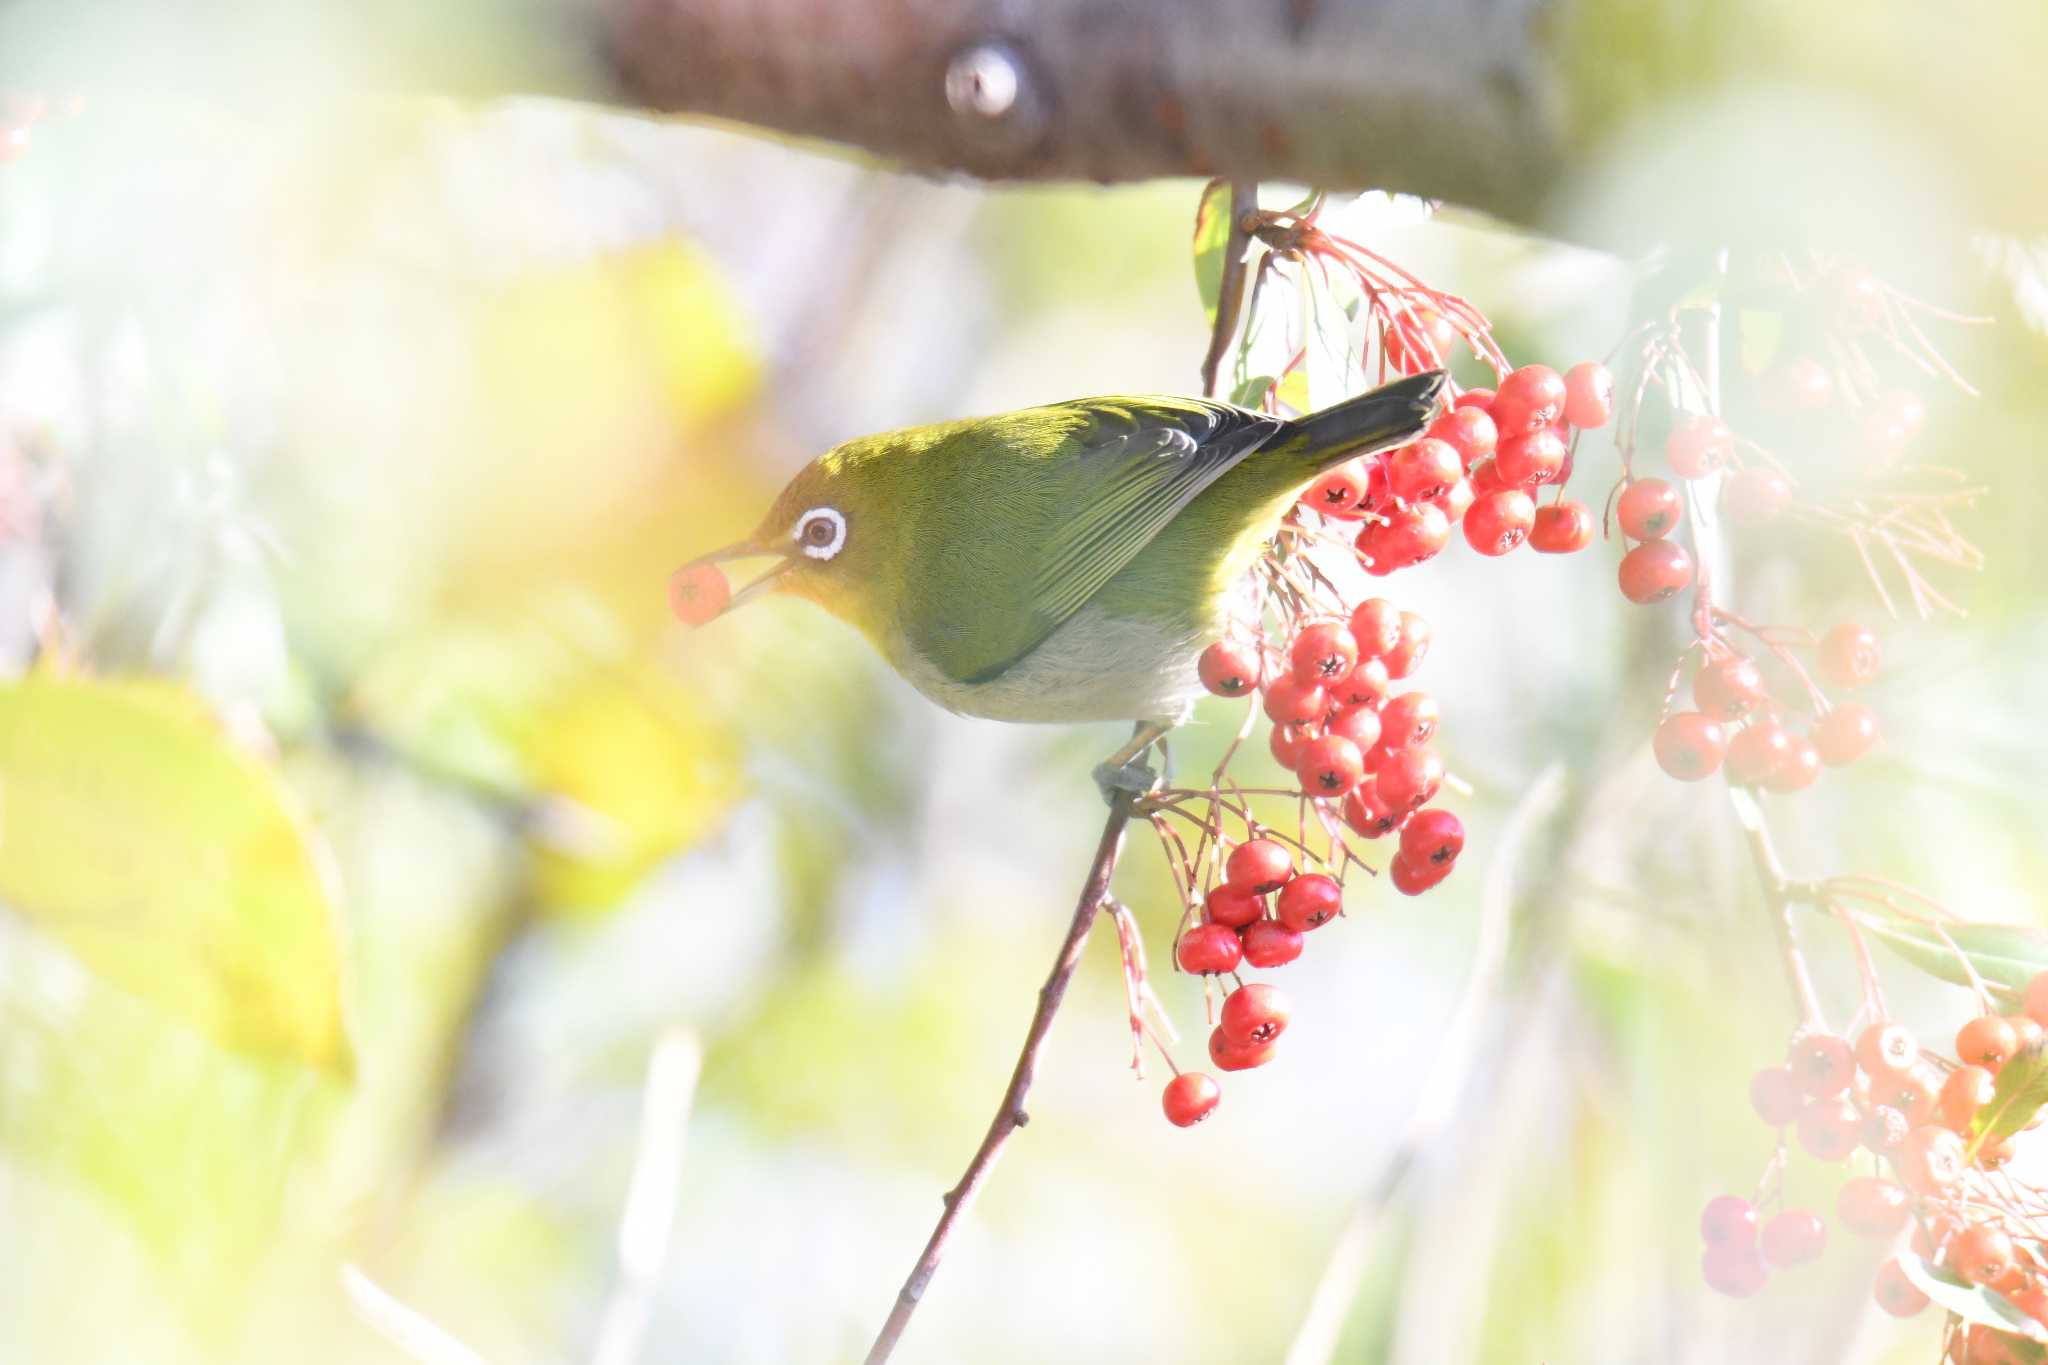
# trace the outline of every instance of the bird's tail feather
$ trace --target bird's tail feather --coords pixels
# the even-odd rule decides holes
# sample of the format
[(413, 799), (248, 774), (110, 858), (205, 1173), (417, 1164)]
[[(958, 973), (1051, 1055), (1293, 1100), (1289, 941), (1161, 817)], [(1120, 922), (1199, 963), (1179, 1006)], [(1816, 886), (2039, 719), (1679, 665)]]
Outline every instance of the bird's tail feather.
[(1438, 413), (1447, 379), (1445, 371), (1437, 370), (1396, 380), (1371, 391), (1307, 415), (1290, 423), (1285, 445), (1316, 471), (1356, 456), (1404, 443), (1418, 435)]

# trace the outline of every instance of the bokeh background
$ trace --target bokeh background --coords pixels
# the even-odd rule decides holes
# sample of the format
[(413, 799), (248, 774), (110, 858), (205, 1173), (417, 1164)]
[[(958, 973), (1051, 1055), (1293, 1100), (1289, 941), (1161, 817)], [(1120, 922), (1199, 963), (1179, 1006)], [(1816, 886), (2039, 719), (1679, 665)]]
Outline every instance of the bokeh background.
[[(243, 103), (100, 95), (46, 122), (0, 177), (0, 666), (11, 679), (0, 753), (0, 1359), (12, 1361), (833, 1361), (859, 1357), (990, 1116), (1101, 821), (1088, 771), (1116, 730), (1011, 728), (945, 716), (907, 690), (852, 633), (802, 604), (772, 601), (688, 635), (665, 616), (665, 571), (744, 530), (795, 467), (844, 437), (1099, 391), (1190, 391), (1207, 337), (1187, 252), (1198, 187), (988, 189), (916, 178), (761, 138), (536, 100), (483, 106), (370, 96), (275, 98)], [(1615, 593), (1611, 546), (1565, 560), (1450, 553), (1393, 585), (1438, 631), (1420, 682), (1438, 695), (1472, 840), (1460, 875), (1416, 901), (1367, 885), (1288, 976), (1298, 1021), (1277, 1064), (1231, 1080), (1216, 1118), (1186, 1133), (1160, 1122), (1155, 1082), (1133, 1084), (1113, 938), (1097, 932), (1014, 1141), (913, 1322), (905, 1360), (1282, 1360), (1326, 1280), (1342, 1361), (1929, 1361), (1935, 1315), (1898, 1325), (1867, 1306), (1875, 1250), (1846, 1239), (1748, 1304), (1715, 1299), (1699, 1282), (1696, 1214), (1709, 1195), (1752, 1186), (1772, 1147), (1744, 1096), (1793, 1023), (1752, 877), (1721, 791), (1664, 781), (1644, 746), (1682, 626)], [(2042, 344), (2013, 289), (2038, 291), (2026, 247), (1988, 247), (1942, 205), (1935, 151), (1845, 117), (1838, 151), (1865, 157), (1863, 247), (1914, 292), (1999, 321), (1937, 335), (1981, 399), (1927, 381), (1931, 453), (1993, 491), (1966, 520), (1986, 567), (1940, 579), (1969, 617), (1888, 625), (1882, 755), (1771, 811), (1796, 875), (1862, 869), (1928, 888), (1971, 917), (2037, 922), (2043, 885)], [(1490, 311), (1512, 356), (1562, 364), (1609, 351), (1640, 288), (1637, 263), (1471, 221), (1359, 208), (1371, 245)], [(1843, 186), (1780, 173), (1741, 116), (1711, 111), (1641, 130), (1561, 195), (1594, 242), (1668, 223), (1674, 156), (1754, 158), (1758, 191), (1840, 212)], [(1781, 530), (1735, 546), (1739, 598), (1756, 618), (1819, 624), (1880, 614), (1846, 544)], [(1439, 1068), (1490, 895), (1513, 935), (1476, 1018), (1477, 1063), (1391, 1208), (1354, 1222)], [(1118, 882), (1162, 964), (1176, 909), (1164, 867), (1140, 836)], [(1884, 962), (1894, 1010), (1936, 1039), (1966, 1016), (1968, 996)], [(1854, 1009), (1854, 967), (1824, 923), (1803, 922), (1831, 1010)], [(1160, 992), (1199, 1052), (1200, 989), (1162, 974)], [(1794, 1154), (1790, 1191), (1827, 1210), (1836, 1179)], [(1183, 744), (1193, 766), (1235, 725), (1220, 707)], [(1613, 452), (1596, 439), (1581, 457), (1586, 489), (1605, 488)]]

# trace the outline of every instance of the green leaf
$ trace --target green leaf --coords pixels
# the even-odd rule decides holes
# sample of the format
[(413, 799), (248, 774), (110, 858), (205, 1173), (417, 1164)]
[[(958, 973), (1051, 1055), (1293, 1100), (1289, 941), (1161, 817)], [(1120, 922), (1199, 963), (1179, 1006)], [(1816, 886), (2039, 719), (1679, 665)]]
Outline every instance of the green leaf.
[(1232, 394), (1230, 401), (1237, 406), (1257, 410), (1263, 402), (1268, 391), (1272, 389), (1275, 383), (1274, 377), (1269, 375), (1251, 377), (1239, 384)]
[(0, 687), (0, 901), (65, 946), (98, 976), (182, 1019), (231, 1050), (296, 1060), (347, 1076), (353, 1061), (342, 1018), (339, 939), (326, 880), (275, 776), (231, 744), (189, 691), (167, 683), (38, 678)]
[[(1958, 924), (1945, 926), (1946, 934), (1992, 991), (2020, 995), (2034, 976), (2048, 968), (2048, 932), (2025, 926), (1994, 924)], [(1935, 977), (1966, 987), (1972, 984), (1956, 953), (1931, 927), (1908, 920), (1858, 912), (1856, 919), (1860, 927), (1897, 955)]]
[(1213, 327), (1219, 306), (1226, 255), (1231, 234), (1232, 185), (1227, 181), (1215, 180), (1205, 188), (1198, 207), (1193, 238), (1193, 263), (1197, 287), (1207, 320)]
[(2037, 1042), (2010, 1060), (1997, 1072), (1993, 1098), (1977, 1112), (1972, 1124), (1971, 1157), (1985, 1144), (1996, 1143), (2020, 1131), (2048, 1104), (2048, 1042)]
[(2036, 1342), (2048, 1341), (2048, 1334), (2038, 1322), (1991, 1289), (1966, 1282), (1944, 1267), (1935, 1265), (1910, 1252), (1902, 1251), (1896, 1256), (1900, 1267), (1910, 1281), (1937, 1304), (1969, 1323), (1980, 1324)]
[(1778, 353), (1782, 345), (1784, 330), (1784, 316), (1777, 311), (1743, 308), (1737, 311), (1736, 318), (1740, 365), (1744, 372), (1752, 375), (1760, 373)]
[(1278, 401), (1298, 413), (1310, 412), (1310, 400), (1306, 368), (1299, 368), (1288, 373), (1281, 378), (1274, 395)]

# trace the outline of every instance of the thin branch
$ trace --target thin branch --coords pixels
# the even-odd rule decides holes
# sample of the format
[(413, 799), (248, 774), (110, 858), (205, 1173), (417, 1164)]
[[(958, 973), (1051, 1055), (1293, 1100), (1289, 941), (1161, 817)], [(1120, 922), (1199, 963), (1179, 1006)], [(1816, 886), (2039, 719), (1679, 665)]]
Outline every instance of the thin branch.
[(1131, 794), (1119, 791), (1112, 801), (1110, 812), (1061, 949), (1043, 986), (1023, 1046), (1000, 1104), (981, 1143), (958, 1183), (945, 1197), (944, 1210), (866, 1358), (869, 1365), (889, 1360), (943, 1257), (956, 1226), (969, 1207), (1013, 1132), (1029, 1121), (1023, 1105), (1035, 1075), (1039, 1054), (1067, 989), (1091, 929), (1104, 904), (1135, 804)]
[(702, 1049), (694, 1034), (679, 1028), (664, 1033), (651, 1052), (643, 1091), (640, 1130), (617, 1233), (617, 1280), (604, 1308), (592, 1365), (631, 1365), (640, 1355), (670, 1245), (686, 1135), (702, 1060)]
[(420, 1365), (490, 1365), (486, 1358), (428, 1317), (385, 1290), (353, 1263), (346, 1263), (340, 1269), (341, 1285), (357, 1316), (393, 1347)]

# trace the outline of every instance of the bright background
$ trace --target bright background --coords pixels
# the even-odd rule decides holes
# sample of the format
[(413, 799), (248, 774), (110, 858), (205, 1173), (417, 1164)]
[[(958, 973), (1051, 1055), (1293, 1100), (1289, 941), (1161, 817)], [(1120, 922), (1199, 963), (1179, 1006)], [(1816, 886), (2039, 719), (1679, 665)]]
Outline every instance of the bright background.
[[(1186, 250), (1198, 187), (985, 190), (900, 177), (770, 142), (559, 106), (357, 101), (235, 108), (107, 98), (46, 127), (0, 182), (0, 662), (25, 671), (51, 592), (74, 673), (177, 682), (103, 693), (15, 721), (37, 780), (68, 798), (17, 859), (0, 922), (0, 1360), (403, 1361), (342, 1289), (344, 1262), (497, 1365), (594, 1359), (608, 1311), (652, 1314), (641, 1360), (857, 1359), (991, 1114), (1101, 821), (1087, 770), (1118, 732), (1003, 727), (944, 716), (897, 681), (850, 632), (801, 604), (775, 601), (689, 635), (665, 617), (666, 569), (746, 529), (787, 474), (832, 442), (881, 428), (1102, 391), (1190, 390), (1206, 338)], [(913, 1322), (905, 1360), (1279, 1360), (1358, 1197), (1374, 1184), (1432, 1072), (1474, 948), (1485, 885), (1512, 899), (1515, 936), (1471, 1087), (1369, 1244), (1337, 1358), (1405, 1362), (1930, 1360), (1936, 1316), (1897, 1326), (1866, 1306), (1875, 1250), (1848, 1242), (1740, 1305), (1700, 1286), (1695, 1218), (1707, 1196), (1752, 1186), (1772, 1141), (1744, 1099), (1750, 1071), (1778, 1059), (1792, 1016), (1723, 793), (1664, 781), (1643, 745), (1682, 626), (1621, 601), (1606, 544), (1569, 560), (1451, 554), (1393, 585), (1438, 631), (1420, 682), (1439, 696), (1472, 841), (1457, 877), (1412, 902), (1368, 886), (1285, 978), (1298, 1018), (1279, 1063), (1229, 1081), (1219, 1115), (1188, 1133), (1159, 1120), (1156, 1081), (1133, 1085), (1112, 937), (1092, 942), (1016, 1138)], [(2041, 918), (2041, 661), (2048, 656), (2040, 524), (2043, 343), (1935, 195), (1903, 196), (1940, 158), (1851, 124), (1842, 146), (1884, 152), (1871, 250), (1918, 292), (2001, 322), (1937, 336), (1984, 398), (1928, 386), (1932, 453), (1995, 490), (1967, 522), (1988, 566), (1945, 580), (1970, 619), (1888, 626), (1882, 755), (1771, 808), (1795, 875), (1862, 869), (1925, 887), (1977, 918)], [(1373, 245), (1490, 310), (1512, 355), (1566, 364), (1612, 346), (1633, 288), (1627, 265), (1462, 222), (1374, 227)], [(1737, 596), (1758, 620), (1878, 619), (1846, 545), (1784, 532), (1739, 545)], [(1623, 145), (1567, 197), (1597, 241), (1638, 228), (1671, 157), (1753, 151), (1741, 121), (1706, 116)], [(210, 820), (282, 798), (324, 863), (203, 856)], [(643, 1117), (677, 1184), (643, 1195), (636, 1216), (674, 1235), (649, 1285), (621, 1275), (616, 1248)], [(1175, 909), (1163, 868), (1139, 837), (1119, 883), (1163, 964)], [(1885, 961), (1895, 1009), (1934, 1039), (1963, 1020), (1968, 998)], [(1499, 861), (1503, 819), (1554, 763), (1554, 803), (1513, 860)], [(1824, 924), (1805, 923), (1832, 1011), (1854, 1008), (1854, 970)], [(136, 928), (52, 924), (30, 902), (78, 896), (137, 914)], [(1199, 1054), (1199, 988), (1163, 975), (1159, 988)], [(356, 1059), (352, 1083), (325, 1071), (337, 988)], [(1795, 1155), (1792, 1192), (1827, 1211), (1837, 1179)], [(1757, 157), (1760, 192), (1831, 196)], [(178, 984), (228, 958), (243, 972), (224, 996)], [(1580, 478), (1596, 503), (1614, 467), (1594, 440)], [(1235, 720), (1219, 707), (1186, 745), (1193, 764)]]

